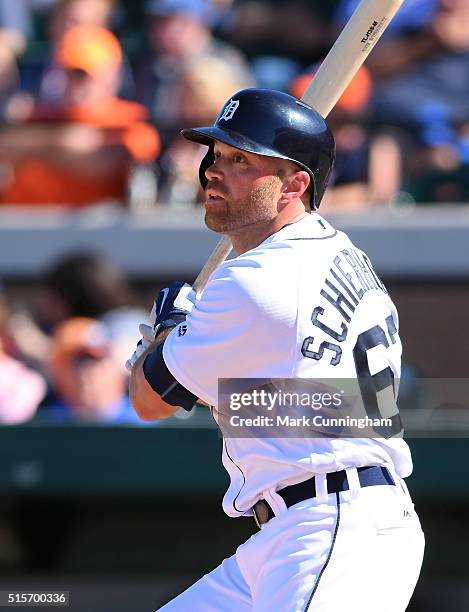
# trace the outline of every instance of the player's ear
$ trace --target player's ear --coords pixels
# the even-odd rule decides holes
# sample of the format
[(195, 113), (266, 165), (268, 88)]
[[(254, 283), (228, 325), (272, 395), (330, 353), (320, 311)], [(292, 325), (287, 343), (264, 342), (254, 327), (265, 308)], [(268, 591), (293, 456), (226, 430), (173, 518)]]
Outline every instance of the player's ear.
[(295, 171), (285, 175), (283, 178), (282, 194), (281, 195), (280, 203), (286, 204), (293, 200), (301, 199), (302, 197), (308, 189), (311, 180), (308, 172), (301, 170), (295, 170)]

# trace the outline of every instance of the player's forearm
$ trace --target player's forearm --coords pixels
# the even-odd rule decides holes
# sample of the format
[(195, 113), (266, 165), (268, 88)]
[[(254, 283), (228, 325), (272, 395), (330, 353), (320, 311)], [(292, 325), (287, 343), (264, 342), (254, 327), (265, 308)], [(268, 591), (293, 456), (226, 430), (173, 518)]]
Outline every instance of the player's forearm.
[(158, 340), (142, 354), (133, 367), (130, 375), (129, 394), (131, 402), (136, 412), (141, 419), (145, 421), (150, 421), (167, 418), (176, 412), (177, 408), (165, 402), (152, 388), (146, 379), (143, 368), (143, 364), (147, 355), (154, 350), (160, 344), (160, 340)]

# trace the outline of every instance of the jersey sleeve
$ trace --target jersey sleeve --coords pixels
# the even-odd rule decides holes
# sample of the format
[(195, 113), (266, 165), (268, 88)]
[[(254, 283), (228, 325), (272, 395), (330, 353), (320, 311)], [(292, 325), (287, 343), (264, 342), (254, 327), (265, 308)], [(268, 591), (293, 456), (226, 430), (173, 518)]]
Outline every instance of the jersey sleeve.
[[(164, 344), (163, 355), (167, 367), (179, 383), (203, 400), (216, 406), (218, 378), (248, 378), (285, 377), (291, 373), (292, 355), (296, 348), (297, 294), (297, 273), (279, 274), (275, 265), (276, 254), (269, 254), (269, 267), (262, 266), (262, 256), (252, 259), (245, 257), (227, 262), (218, 269), (206, 287), (201, 300), (197, 302), (187, 320), (172, 331)], [(290, 269), (283, 253), (281, 259), (285, 270)]]

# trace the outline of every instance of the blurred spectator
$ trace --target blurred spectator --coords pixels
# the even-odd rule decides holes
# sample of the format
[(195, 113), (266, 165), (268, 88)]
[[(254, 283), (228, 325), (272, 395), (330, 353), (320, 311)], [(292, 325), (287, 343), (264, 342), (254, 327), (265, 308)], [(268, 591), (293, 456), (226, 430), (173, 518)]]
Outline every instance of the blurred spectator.
[(452, 126), (445, 118), (445, 113), (433, 108), (433, 118), (423, 126), (419, 138), (412, 143), (413, 151), (412, 162), (407, 162), (408, 172), (403, 183), (402, 189), (405, 196), (417, 202), (436, 203), (469, 203), (469, 123), (463, 124), (457, 128)]
[(112, 357), (117, 365), (127, 372), (124, 368), (129, 355), (134, 351), (136, 345), (140, 338), (138, 330), (141, 323), (148, 320), (148, 311), (138, 308), (125, 307), (111, 310), (100, 317), (100, 321), (104, 324), (110, 337)]
[[(212, 57), (206, 57), (198, 60), (188, 61), (181, 67), (180, 84), (180, 97), (177, 102), (177, 110), (182, 126), (193, 125), (209, 125), (214, 122), (220, 109), (229, 97), (244, 87), (245, 81), (232, 71), (225, 61)], [(203, 201), (203, 193), (200, 188), (198, 173), (200, 162), (205, 154), (204, 147), (194, 147), (193, 143), (181, 138), (179, 132), (168, 145), (160, 160), (160, 200), (175, 206), (186, 206)]]
[(7, 424), (15, 424), (30, 420), (36, 412), (38, 406), (46, 393), (46, 384), (43, 378), (36, 372), (28, 368), (18, 360), (7, 354), (6, 350), (8, 345), (7, 331), (8, 313), (0, 286), (0, 423)]
[(24, 204), (44, 204), (53, 203), (80, 206), (101, 201), (125, 201), (130, 173), (134, 164), (151, 162), (159, 152), (159, 139), (156, 130), (145, 122), (146, 113), (142, 105), (116, 98), (122, 55), (120, 46), (114, 35), (107, 30), (93, 26), (78, 26), (66, 32), (57, 48), (55, 62), (64, 68), (67, 80), (64, 105), (35, 105), (28, 114), (27, 120), (21, 124), (4, 128), (0, 133), (0, 159), (9, 172), (4, 172), (1, 200), (5, 203)]
[(257, 56), (262, 54), (281, 55), (294, 58), (299, 61), (311, 63), (316, 55), (318, 60), (328, 45), (330, 35), (328, 25), (329, 11), (325, 10), (326, 3), (317, 3), (316, 7), (306, 0), (243, 0), (235, 4), (231, 35), (232, 40), (248, 51), (250, 56)]
[(19, 75), (15, 53), (2, 35), (3, 34), (0, 30), (0, 117), (2, 120), (5, 115), (9, 100), (19, 86)]
[(330, 2), (312, 3), (306, 0), (246, 0), (235, 3), (232, 20), (224, 33), (232, 42), (244, 50), (249, 56), (259, 87), (287, 90), (289, 83), (293, 77), (307, 66), (321, 58), (328, 51), (332, 37), (330, 22)]
[(147, 312), (137, 306), (133, 291), (126, 277), (120, 268), (100, 255), (89, 252), (78, 252), (66, 255), (53, 265), (34, 294), (34, 301), (31, 306), (32, 314), (19, 313), (13, 316), (12, 330), (16, 344), (23, 355), (39, 364), (44, 364), (50, 352), (50, 335), (59, 324), (70, 318), (81, 317), (100, 319), (108, 329), (112, 346), (112, 353), (117, 363), (122, 369), (129, 353), (139, 339), (138, 324), (147, 319)]
[(127, 396), (127, 377), (124, 372), (112, 359), (110, 338), (104, 325), (95, 319), (79, 317), (69, 319), (59, 325), (53, 334), (50, 361), (50, 372), (53, 385), (59, 400), (55, 405), (45, 406), (42, 412), (43, 416), (61, 421), (124, 423), (139, 422)]
[[(404, 190), (416, 201), (463, 201), (467, 199), (467, 152), (465, 128), (469, 121), (469, 35), (469, 3), (465, 0), (407, 0), (400, 9), (380, 43), (370, 56), (368, 64), (376, 83), (372, 103), (374, 120), (402, 128), (405, 151), (402, 156), (404, 175)], [(339, 11), (340, 19), (345, 21), (359, 0), (343, 0)]]
[(0, 0), (0, 23), (2, 28), (17, 32), (21, 35), (23, 39), (31, 38), (34, 34), (34, 23), (37, 13), (48, 10), (57, 3), (57, 0), (20, 0), (13, 2), (10, 0)]
[[(28, 51), (20, 63), (21, 73), (21, 91), (28, 92), (43, 102), (62, 102), (66, 87), (66, 76), (61, 66), (56, 65), (54, 59), (57, 47), (65, 34), (71, 29), (80, 25), (86, 25), (111, 29), (119, 10), (119, 0), (57, 0), (51, 10), (46, 27), (46, 35), (48, 40), (44, 43), (34, 42), (28, 47)], [(124, 61), (121, 71), (119, 89), (119, 94), (127, 98), (134, 93), (134, 85), (129, 64), (124, 55)]]
[[(147, 28), (150, 47), (150, 52), (139, 63), (136, 69), (136, 81), (138, 97), (150, 111), (153, 120), (157, 126), (165, 146), (172, 142), (181, 129), (186, 126), (187, 116), (181, 116), (181, 104), (183, 96), (181, 77), (189, 61), (194, 65), (209, 59), (215, 59), (225, 64), (225, 70), (229, 71), (234, 81), (249, 87), (253, 82), (250, 71), (241, 53), (234, 47), (215, 38), (211, 31), (211, 5), (205, 0), (149, 0), (146, 4)], [(217, 81), (212, 78), (211, 83), (213, 89), (217, 87)]]
[(0, 0), (0, 117), (3, 118), (9, 97), (18, 89), (20, 83), (18, 66), (17, 65), (17, 58), (24, 50), (26, 46), (26, 29), (27, 21), (24, 14), (23, 3), (8, 2), (8, 0)]
[(124, 273), (118, 266), (99, 254), (87, 251), (65, 254), (50, 268), (45, 277), (40, 301), (43, 320), (47, 320), (48, 327), (52, 328), (58, 323), (72, 317), (80, 317), (99, 318), (108, 313), (122, 310), (134, 306), (135, 300), (132, 289)]
[(117, 4), (117, 0), (58, 0), (51, 14), (49, 22), (49, 35), (54, 47), (60, 42), (65, 34), (71, 29), (80, 25), (86, 25), (104, 28), (110, 28), (112, 16)]
[[(367, 113), (373, 86), (371, 75), (366, 67), (362, 66), (350, 83), (328, 117), (328, 123), (333, 131), (336, 142), (336, 159), (324, 201), (327, 210), (337, 209), (360, 210), (371, 204), (388, 203), (401, 187), (400, 160), (399, 150), (393, 138), (384, 133), (373, 133), (369, 131)], [(310, 83), (316, 67), (295, 78), (289, 89), (294, 96), (301, 98)]]
[[(452, 122), (469, 121), (469, 80), (467, 76), (469, 72), (469, 3), (465, 0), (406, 0), (391, 24), (383, 39), (370, 56), (367, 64), (377, 84), (373, 97), (374, 111), (379, 121), (391, 122), (397, 125), (414, 126), (422, 106), (430, 101), (444, 106), (448, 109)], [(345, 20), (358, 4), (358, 0), (344, 0), (339, 10), (341, 21)]]

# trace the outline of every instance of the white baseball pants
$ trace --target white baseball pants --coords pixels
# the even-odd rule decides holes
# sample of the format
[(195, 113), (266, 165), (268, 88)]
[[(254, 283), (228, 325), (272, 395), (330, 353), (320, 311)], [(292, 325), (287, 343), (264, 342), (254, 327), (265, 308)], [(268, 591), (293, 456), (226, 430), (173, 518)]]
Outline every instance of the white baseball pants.
[[(282, 498), (273, 491), (266, 492), (265, 497), (276, 514), (262, 529), (238, 548), (235, 554), (180, 595), (161, 608), (165, 612), (293, 612), (404, 612), (417, 582), (423, 558), (424, 536), (405, 484), (394, 474), (396, 485), (380, 485), (361, 488), (355, 470), (348, 470), (351, 490), (339, 493), (327, 494), (303, 501), (287, 509)], [(325, 490), (320, 481), (326, 479), (316, 476), (317, 491)]]

